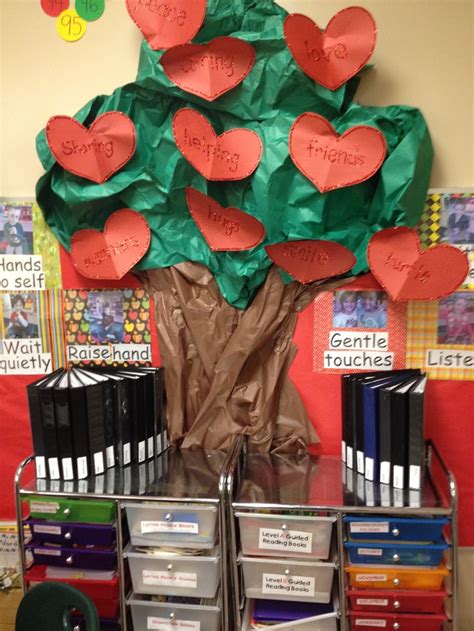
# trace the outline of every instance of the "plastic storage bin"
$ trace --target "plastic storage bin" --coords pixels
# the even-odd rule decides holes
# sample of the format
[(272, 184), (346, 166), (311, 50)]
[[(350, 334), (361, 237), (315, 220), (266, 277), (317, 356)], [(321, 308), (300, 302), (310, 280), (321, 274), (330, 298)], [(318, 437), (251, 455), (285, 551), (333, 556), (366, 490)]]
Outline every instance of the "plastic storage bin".
[(347, 550), (350, 562), (354, 564), (391, 564), (396, 565), (439, 566), (443, 557), (443, 553), (450, 547), (445, 543), (435, 544), (405, 543), (399, 542), (395, 543), (369, 542), (345, 542), (344, 546)]
[(240, 557), (243, 570), (245, 594), (248, 598), (256, 598), (292, 601), (330, 603), (335, 564), (326, 562), (305, 562), (301, 561), (268, 559), (253, 557)]
[(220, 575), (220, 560), (217, 547), (205, 556), (180, 556), (163, 553), (159, 555), (137, 552), (129, 545), (123, 554), (128, 558), (133, 588), (134, 592), (138, 594), (170, 595), (206, 598), (215, 598), (219, 583)]
[(350, 603), (350, 608), (355, 611), (369, 611), (382, 612), (386, 611), (404, 613), (408, 612), (429, 613), (437, 614), (443, 612), (443, 603), (447, 595), (447, 591), (399, 591), (367, 590), (354, 590), (350, 589), (347, 593)]
[(351, 587), (372, 589), (421, 590), (425, 590), (440, 591), (444, 578), (451, 574), (443, 563), (437, 568), (426, 568), (402, 566), (397, 567), (383, 566), (349, 566), (344, 569), (348, 574)]
[[(337, 613), (333, 612), (317, 616), (314, 616), (295, 621), (272, 625), (265, 628), (277, 631), (337, 631)], [(241, 631), (252, 631), (256, 628), (252, 626), (252, 618), (255, 604), (255, 600), (248, 600), (245, 609), (243, 617), (242, 627)]]
[(70, 499), (66, 497), (61, 497), (29, 496), (27, 499), (29, 503), (30, 515), (32, 519), (44, 519), (65, 522), (106, 523), (113, 523), (115, 519), (115, 506), (114, 502), (82, 499)]
[(110, 525), (77, 524), (37, 520), (26, 520), (25, 523), (29, 526), (34, 542), (39, 545), (50, 543), (69, 546), (74, 545), (92, 545), (106, 547), (110, 547), (116, 544), (116, 531), (114, 526)]
[(214, 548), (216, 536), (217, 507), (212, 505), (167, 505), (152, 503), (126, 503), (125, 505), (132, 546), (149, 546), (202, 549)]
[(336, 519), (335, 517), (316, 517), (245, 513), (238, 512), (235, 516), (239, 519), (242, 553), (246, 555), (305, 558), (310, 559), (327, 559), (329, 555), (333, 525)]
[(443, 529), (450, 521), (445, 518), (403, 518), (395, 516), (389, 516), (385, 517), (377, 516), (364, 517), (358, 516), (344, 516), (344, 522), (346, 523), (349, 539), (381, 540), (398, 540), (422, 542), (437, 542), (442, 540), (442, 533)]
[(356, 631), (378, 628), (396, 629), (399, 631), (440, 631), (443, 623), (446, 619), (446, 615), (400, 614), (402, 615), (388, 613), (382, 614), (378, 614), (371, 612), (349, 612), (351, 623), (351, 628)]
[(107, 571), (114, 570), (117, 564), (117, 556), (115, 548), (107, 550), (88, 548), (70, 548), (50, 546), (43, 546), (29, 545), (25, 547), (32, 552), (35, 563), (42, 565), (101, 570)]
[[(134, 631), (144, 631), (151, 629), (168, 628), (185, 631), (219, 631), (221, 627), (221, 609), (216, 600), (213, 604), (189, 604), (161, 602), (154, 602), (133, 593), (131, 598), (127, 601), (131, 608)], [(161, 622), (164, 626), (160, 628)]]

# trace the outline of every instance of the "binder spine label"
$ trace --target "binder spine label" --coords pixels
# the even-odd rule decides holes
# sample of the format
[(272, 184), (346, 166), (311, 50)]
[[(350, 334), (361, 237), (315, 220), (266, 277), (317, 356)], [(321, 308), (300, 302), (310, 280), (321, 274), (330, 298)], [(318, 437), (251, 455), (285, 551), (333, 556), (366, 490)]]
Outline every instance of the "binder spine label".
[(123, 464), (126, 465), (130, 464), (131, 460), (131, 444), (126, 442), (123, 446)]
[(74, 475), (72, 458), (63, 458), (61, 461), (62, 468), (63, 474), (63, 479), (66, 480), (72, 480), (74, 479)]
[(365, 476), (368, 480), (373, 481), (374, 481), (374, 459), (372, 458), (366, 457), (365, 460)]
[(386, 461), (380, 463), (380, 482), (383, 484), (390, 484), (390, 462)]
[(341, 448), (342, 446), (342, 461), (345, 462), (346, 462), (346, 443), (343, 439), (342, 443)]
[(353, 448), (348, 446), (346, 452), (347, 462), (347, 466), (352, 469), (353, 467)]
[(357, 451), (357, 472), (363, 474), (364, 474), (364, 453), (361, 451)]
[(138, 445), (138, 462), (140, 463), (145, 461), (146, 457), (146, 452), (145, 441), (140, 441)]
[(409, 471), (409, 488), (417, 490), (421, 488), (421, 467), (419, 466), (411, 465)]
[(38, 478), (45, 478), (47, 477), (46, 468), (46, 462), (45, 457), (41, 456), (36, 456), (35, 458), (36, 476)]
[(78, 457), (77, 460), (76, 465), (77, 463), (78, 478), (82, 480), (83, 479), (88, 477), (88, 472), (87, 457)]
[(57, 458), (49, 458), (48, 461), (49, 477), (53, 480), (59, 480), (60, 478), (59, 459)]
[(114, 449), (113, 444), (112, 446), (108, 446), (106, 449), (106, 460), (107, 468), (110, 468), (115, 466), (115, 460)]
[(404, 466), (394, 465), (393, 470), (393, 486), (398, 489), (403, 489), (404, 487)]
[(389, 533), (389, 522), (350, 522), (350, 532), (353, 533), (369, 534), (380, 533)]
[(103, 453), (101, 452), (96, 452), (98, 453), (94, 453), (94, 471), (95, 475), (104, 473), (104, 464)]
[(154, 454), (154, 439), (153, 437), (149, 437), (148, 440), (147, 449), (148, 447), (148, 459), (153, 458)]

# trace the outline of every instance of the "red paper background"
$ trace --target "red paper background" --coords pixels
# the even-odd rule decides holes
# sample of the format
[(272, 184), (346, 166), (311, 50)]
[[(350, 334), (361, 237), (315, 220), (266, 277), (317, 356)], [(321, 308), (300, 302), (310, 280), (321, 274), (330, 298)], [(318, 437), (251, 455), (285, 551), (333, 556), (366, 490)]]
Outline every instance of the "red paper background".
[[(430, 381), (428, 393), (428, 436), (434, 439), (443, 457), (456, 476), (459, 488), (460, 544), (464, 546), (474, 546), (474, 520), (470, 519), (474, 512), (474, 481), (472, 461), (474, 450), (474, 433), (472, 429), (472, 402), (474, 398), (474, 382), (449, 381)], [(313, 373), (312, 368), (313, 328), (313, 307), (309, 308), (300, 315), (295, 337), (295, 342), (299, 349), (290, 374), (300, 393), (321, 440), (318, 453), (339, 455), (341, 436), (339, 375), (333, 374)], [(0, 520), (14, 520), (13, 480), (15, 468), (21, 460), (32, 453), (25, 386), (36, 378), (30, 376), (0, 377), (1, 420), (0, 425)], [(99, 284), (86, 281), (77, 275), (67, 254), (62, 253), (63, 288), (98, 288)], [(119, 282), (106, 282), (99, 287), (137, 287), (137, 281), (130, 275)], [(159, 363), (156, 328), (152, 319), (152, 339), (154, 364)]]

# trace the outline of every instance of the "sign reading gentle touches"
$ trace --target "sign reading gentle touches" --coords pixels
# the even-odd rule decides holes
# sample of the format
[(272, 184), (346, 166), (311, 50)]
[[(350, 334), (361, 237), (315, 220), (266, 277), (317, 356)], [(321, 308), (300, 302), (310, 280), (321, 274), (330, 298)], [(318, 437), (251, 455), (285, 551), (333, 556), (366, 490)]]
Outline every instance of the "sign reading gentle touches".
[(71, 243), (71, 256), (74, 264), (79, 273), (88, 278), (119, 280), (137, 264), (148, 250), (150, 243), (150, 229), (147, 221), (140, 213), (126, 208), (114, 212), (107, 221), (103, 232), (91, 229), (80, 230), (73, 235)]
[(189, 44), (173, 48), (165, 52), (160, 61), (165, 73), (170, 80), (185, 91), (210, 101), (214, 100), (235, 87), (241, 83), (253, 68), (255, 61), (255, 50), (250, 44), (234, 37), (219, 37), (204, 45)]
[(186, 197), (189, 211), (212, 251), (242, 251), (254, 248), (262, 241), (265, 235), (265, 229), (262, 223), (253, 217), (234, 207), (224, 208), (216, 201), (210, 197), (188, 186), (186, 190)]
[(300, 241), (290, 241), (264, 247), (267, 254), (272, 261), (301, 283), (306, 284), (342, 274), (350, 270), (356, 262), (354, 255), (345, 247), (335, 242), (316, 240), (304, 240)]
[(88, 129), (72, 117), (64, 116), (54, 116), (48, 122), (46, 128), (46, 138), (50, 149), (58, 163), (66, 170), (74, 174), (100, 184), (106, 181), (130, 160), (136, 150), (136, 133), (134, 124), (129, 117), (120, 112), (107, 112), (96, 119)]
[(206, 0), (126, 0), (127, 9), (130, 16), (147, 40), (153, 50), (166, 49), (189, 42), (197, 33), (203, 24), (206, 13)]
[(367, 252), (369, 265), (373, 274), (394, 301), (425, 300), (436, 300), (452, 293), (458, 289), (466, 277), (469, 267), (468, 257), (458, 248), (445, 244), (434, 246), (422, 251), (419, 237), (416, 230), (404, 227), (398, 227), (383, 230), (375, 234), (370, 241)]
[(240, 128), (230, 130), (218, 135), (205, 117), (193, 109), (183, 108), (176, 113), (173, 120), (173, 133), (175, 141), (180, 151), (193, 167), (206, 178), (213, 181), (232, 181), (244, 179), (252, 174), (259, 165), (264, 147), (259, 137), (254, 131)]
[(304, 113), (296, 120), (291, 129), (289, 140), (291, 158), (299, 170), (323, 193), (336, 189), (361, 183), (375, 174), (382, 165), (386, 156), (387, 144), (384, 136), (378, 129), (363, 125), (352, 127), (339, 136), (330, 123), (322, 116), (312, 113)]
[(349, 7), (334, 15), (323, 32), (310, 18), (300, 14), (289, 15), (285, 21), (284, 28), (285, 40), (296, 62), (308, 76), (318, 83), (334, 91), (359, 72), (371, 57), (376, 44), (376, 24), (371, 14), (366, 10), (360, 7)]

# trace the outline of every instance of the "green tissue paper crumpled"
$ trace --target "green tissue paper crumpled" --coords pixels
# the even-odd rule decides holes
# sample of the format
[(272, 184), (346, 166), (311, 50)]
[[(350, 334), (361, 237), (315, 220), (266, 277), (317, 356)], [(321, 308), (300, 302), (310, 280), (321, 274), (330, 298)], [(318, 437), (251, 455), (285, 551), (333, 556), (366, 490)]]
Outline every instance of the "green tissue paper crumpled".
[[(137, 150), (130, 162), (104, 184), (98, 185), (64, 171), (55, 161), (48, 147), (43, 129), (37, 139), (37, 150), (46, 172), (37, 185), (37, 199), (47, 222), (61, 243), (68, 249), (73, 232), (85, 228), (102, 229), (108, 216), (117, 209), (128, 207), (142, 213), (150, 224), (152, 235), (150, 251), (136, 267), (141, 270), (166, 267), (188, 260), (202, 263), (211, 269), (226, 300), (235, 307), (246, 308), (265, 278), (271, 263), (264, 250), (265, 245), (294, 239), (322, 239), (335, 241), (350, 249), (358, 259), (353, 273), (367, 271), (366, 249), (369, 239), (377, 230), (396, 225), (415, 225), (421, 214), (430, 178), (433, 154), (430, 136), (423, 116), (417, 108), (403, 106), (371, 107), (358, 105), (352, 101), (361, 77), (354, 77), (334, 93), (317, 84), (303, 73), (290, 54), (283, 36), (283, 22), (287, 13), (270, 0), (209, 0), (206, 21), (195, 41), (202, 43), (221, 35), (232, 35), (253, 44), (256, 51), (256, 65), (244, 82), (212, 103), (186, 93), (169, 81), (158, 62), (164, 52), (151, 50), (145, 40), (142, 45), (137, 80), (115, 90), (111, 96), (97, 96), (79, 111), (76, 118), (88, 127), (98, 115), (108, 111), (123, 111), (133, 120), (137, 131)], [(296, 168), (289, 155), (288, 138), (291, 125), (305, 111), (315, 112), (328, 118), (339, 133), (355, 125), (373, 125), (384, 133), (388, 146), (387, 158), (380, 171), (364, 183), (323, 194)], [(176, 147), (172, 133), (172, 117), (181, 107), (192, 107), (209, 118), (217, 133), (236, 127), (245, 127), (257, 132), (265, 145), (261, 165), (252, 176), (239, 182), (209, 182), (190, 165)], [(213, 197), (223, 205), (240, 208), (260, 220), (266, 227), (266, 238), (258, 248), (242, 253), (212, 253), (187, 210), (185, 191), (186, 186), (192, 186)]]

